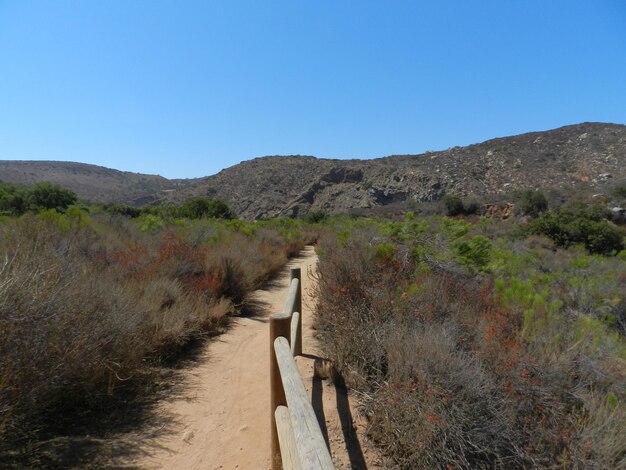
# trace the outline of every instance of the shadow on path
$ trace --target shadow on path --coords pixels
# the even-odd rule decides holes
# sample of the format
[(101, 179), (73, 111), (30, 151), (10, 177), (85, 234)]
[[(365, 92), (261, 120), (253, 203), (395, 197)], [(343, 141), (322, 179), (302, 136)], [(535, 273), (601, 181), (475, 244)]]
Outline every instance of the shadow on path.
[(267, 313), (270, 306), (267, 303), (257, 299), (251, 298), (253, 299), (247, 299), (242, 306), (238, 317), (241, 317), (264, 323), (268, 323)]
[(328, 434), (328, 430), (326, 424), (326, 420), (323, 403), (323, 390), (322, 388), (323, 384), (321, 379), (317, 377), (313, 377), (312, 386), (312, 406), (317, 418), (318, 422), (320, 426), (323, 437), (327, 447), (330, 448), (330, 446)]
[[(335, 397), (344, 440), (350, 463), (352, 469), (367, 470), (367, 465), (357, 433), (350, 407), (347, 390), (343, 378), (339, 376), (335, 378), (334, 382)], [(312, 405), (318, 421), (324, 439), (328, 448), (330, 448), (328, 429), (326, 423), (326, 415), (324, 410), (323, 391), (323, 380), (314, 374), (312, 381)], [(303, 357), (317, 361), (322, 360), (318, 355), (304, 353)]]
[(338, 412), (341, 422), (342, 430), (352, 469), (367, 469), (367, 465), (364, 457), (359, 439), (357, 434), (349, 404), (347, 391), (343, 383), (342, 378), (339, 383), (335, 383), (335, 388), (337, 407)]

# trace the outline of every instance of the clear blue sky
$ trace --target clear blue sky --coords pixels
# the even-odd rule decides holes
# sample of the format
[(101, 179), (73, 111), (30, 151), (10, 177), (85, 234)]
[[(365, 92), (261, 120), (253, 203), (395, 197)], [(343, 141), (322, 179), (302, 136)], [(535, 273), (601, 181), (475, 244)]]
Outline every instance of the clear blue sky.
[(54, 1), (0, 0), (0, 159), (39, 159), (81, 161), (126, 170), (175, 177), (206, 176), (243, 160), (273, 154), (304, 154), (333, 158), (365, 158), (438, 149), (474, 143), (490, 138), (586, 121), (626, 122), (626, 2), (622, 0), (455, 0), (404, 1), (294, 0), (152, 1), (124, 0)]

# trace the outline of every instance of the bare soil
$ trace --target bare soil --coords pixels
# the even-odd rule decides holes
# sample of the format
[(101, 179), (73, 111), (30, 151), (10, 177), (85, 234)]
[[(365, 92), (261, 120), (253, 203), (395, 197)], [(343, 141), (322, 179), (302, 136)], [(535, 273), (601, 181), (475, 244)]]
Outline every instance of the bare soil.
[(155, 437), (143, 436), (141, 456), (131, 465), (149, 469), (270, 469), (269, 327), (268, 320), (269, 314), (280, 312), (287, 295), (289, 267), (302, 267), (303, 289), (303, 356), (296, 359), (337, 469), (376, 469), (382, 467), (376, 453), (367, 443), (364, 433), (365, 423), (356, 410), (355, 401), (346, 390), (313, 376), (313, 364), (319, 353), (312, 326), (314, 308), (313, 287), (317, 258), (312, 247), (308, 247), (299, 258), (293, 260), (279, 279), (266, 289), (254, 292), (253, 299), (257, 306), (256, 313), (238, 318), (229, 331), (208, 344), (201, 356), (183, 375), (181, 386), (183, 391), (161, 405), (160, 415), (168, 418), (162, 429)]

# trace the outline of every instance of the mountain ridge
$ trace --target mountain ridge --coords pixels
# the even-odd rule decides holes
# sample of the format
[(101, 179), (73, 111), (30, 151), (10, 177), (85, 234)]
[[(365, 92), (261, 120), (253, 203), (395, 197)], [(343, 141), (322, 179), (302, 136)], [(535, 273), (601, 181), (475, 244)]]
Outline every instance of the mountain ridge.
[(167, 201), (179, 202), (193, 196), (223, 197), (239, 215), (249, 219), (282, 216), (298, 216), (312, 210), (324, 210), (331, 213), (370, 209), (390, 204), (409, 204), (440, 199), (446, 192), (466, 196), (494, 195), (519, 189), (560, 187), (581, 184), (600, 186), (613, 180), (626, 179), (626, 126), (618, 124), (582, 123), (545, 131), (533, 132), (507, 137), (500, 137), (464, 147), (457, 147), (414, 155), (395, 155), (368, 160), (311, 159), (307, 157), (275, 156), (248, 160), (205, 178), (179, 192), (168, 194)]
[(561, 188), (580, 184), (595, 188), (626, 179), (626, 126), (619, 124), (586, 122), (546, 131), (537, 131), (506, 137), (499, 137), (475, 144), (412, 155), (394, 155), (366, 160), (353, 159), (349, 160), (327, 159), (308, 156), (270, 156), (253, 158), (227, 168), (214, 175), (191, 179), (169, 180), (157, 175), (145, 175), (74, 163), (0, 161), (0, 180), (18, 183), (48, 180), (67, 186), (82, 197), (98, 202), (123, 202), (140, 205), (156, 202), (181, 202), (192, 197), (203, 196), (222, 199), (242, 218), (251, 219), (300, 216), (312, 210), (323, 210), (330, 213), (367, 210), (391, 204), (408, 205), (437, 200), (447, 193), (479, 197), (530, 188)]
[(168, 179), (159, 175), (147, 174), (118, 170), (102, 166), (77, 162), (66, 161), (44, 160), (31, 161), (27, 160), (6, 160), (0, 162), (0, 181), (18, 184), (31, 184), (46, 181), (62, 185), (74, 191), (82, 198), (96, 202), (117, 203), (127, 203), (137, 205), (143, 205), (159, 200), (156, 196), (160, 191), (175, 190), (191, 180)]

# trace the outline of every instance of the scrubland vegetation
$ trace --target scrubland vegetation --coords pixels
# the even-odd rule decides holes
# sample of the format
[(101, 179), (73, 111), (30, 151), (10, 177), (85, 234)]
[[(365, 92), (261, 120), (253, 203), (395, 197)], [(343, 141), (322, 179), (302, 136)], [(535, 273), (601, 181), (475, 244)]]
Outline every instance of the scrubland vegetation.
[[(441, 202), (441, 210), (450, 216), (405, 214), (402, 220), (330, 217), (323, 211), (309, 213), (303, 221), (284, 219), (249, 223), (238, 220), (224, 203), (197, 198), (180, 205), (162, 205), (140, 209), (125, 205), (81, 206), (71, 192), (47, 184), (28, 187), (0, 186), (0, 467), (46, 464), (37, 444), (72, 429), (74, 420), (129, 406), (153, 391), (163, 365), (178, 357), (188, 344), (221, 332), (233, 315), (245, 313), (248, 294), (276, 274), (289, 258), (321, 233), (317, 318), (318, 337), (348, 386), (356, 391), (369, 422), (369, 434), (396, 468), (626, 468), (626, 406), (626, 256), (623, 227), (604, 206), (572, 203), (555, 209), (540, 191), (520, 193), (517, 217), (502, 222), (478, 217), (480, 204), (452, 195)], [(623, 187), (616, 188), (614, 197), (625, 199)]]
[(234, 314), (246, 313), (247, 295), (281, 270), (290, 256), (312, 241), (315, 236), (298, 221), (286, 220), (252, 223), (203, 217), (205, 213), (190, 214), (190, 208), (202, 210), (205, 204), (184, 205), (179, 214), (191, 217), (174, 218), (161, 211), (145, 212), (132, 219), (108, 209), (78, 207), (71, 198), (63, 204), (46, 209), (46, 205), (32, 205), (19, 217), (4, 217), (0, 223), (0, 466), (45, 465), (37, 451), (37, 442), (57, 437), (58, 432), (73, 432), (77, 420), (120, 407), (129, 408), (144, 395), (153, 391), (153, 384), (160, 376), (160, 367), (175, 358), (191, 342), (219, 333)]
[[(575, 205), (550, 211), (541, 197), (529, 195), (525, 212), (537, 218), (519, 226), (514, 220), (469, 219), (434, 216), (418, 218), (409, 213), (399, 222), (367, 219), (343, 220), (332, 234), (322, 237), (317, 248), (320, 256), (317, 317), (318, 338), (348, 386), (355, 390), (369, 422), (369, 434), (389, 459), (389, 466), (405, 469), (427, 468), (626, 468), (626, 406), (626, 252), (624, 248), (624, 229), (605, 220), (597, 209)], [(458, 214), (465, 212), (457, 199), (447, 199), (446, 204)]]

